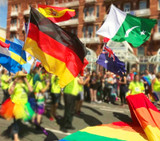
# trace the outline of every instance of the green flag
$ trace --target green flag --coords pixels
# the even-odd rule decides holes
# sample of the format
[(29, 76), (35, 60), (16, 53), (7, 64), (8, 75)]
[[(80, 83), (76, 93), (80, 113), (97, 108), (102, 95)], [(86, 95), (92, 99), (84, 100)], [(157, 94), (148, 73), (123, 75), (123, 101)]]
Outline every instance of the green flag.
[(103, 36), (108, 38), (114, 41), (121, 42), (126, 41), (130, 43), (135, 47), (138, 47), (146, 41), (148, 40), (151, 34), (151, 30), (154, 26), (156, 24), (156, 20), (154, 19), (149, 19), (136, 17), (132, 15), (126, 13), (120, 10), (113, 5), (111, 5), (111, 9), (108, 15), (106, 20), (99, 30), (96, 33)]

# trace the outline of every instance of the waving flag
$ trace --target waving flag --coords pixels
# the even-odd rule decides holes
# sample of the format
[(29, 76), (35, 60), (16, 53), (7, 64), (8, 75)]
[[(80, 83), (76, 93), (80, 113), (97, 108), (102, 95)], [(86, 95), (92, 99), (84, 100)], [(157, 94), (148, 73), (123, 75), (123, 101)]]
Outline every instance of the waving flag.
[(10, 44), (7, 44), (1, 41), (0, 42), (0, 64), (4, 67), (10, 72), (15, 73), (22, 69), (20, 64), (14, 59), (13, 60), (14, 56), (14, 53), (11, 51), (9, 50), (12, 50), (12, 46), (11, 48)]
[(68, 20), (74, 16), (75, 16), (75, 10), (61, 7), (50, 6), (46, 5), (38, 5), (38, 11), (46, 17), (55, 23), (64, 21)]
[(1, 37), (0, 36), (0, 41), (5, 42), (5, 39)]
[(156, 24), (156, 20), (154, 19), (149, 19), (136, 17), (132, 15), (126, 13), (120, 10), (113, 5), (111, 5), (111, 8), (109, 13), (104, 23), (96, 33), (99, 35), (106, 37), (114, 41), (121, 42), (126, 41), (130, 43), (135, 47), (138, 47), (146, 41), (148, 40), (151, 34), (151, 30), (154, 26)]
[(80, 75), (83, 76), (84, 76), (84, 71), (85, 67), (90, 63), (88, 61), (85, 57), (84, 59), (84, 64), (81, 71), (80, 70)]
[(148, 85), (151, 86), (151, 78), (148, 76), (143, 76), (142, 79), (147, 82)]
[(113, 52), (109, 47), (105, 46), (104, 47), (102, 53), (104, 54), (108, 54), (108, 57), (111, 58), (112, 56), (114, 62), (115, 60), (115, 56)]
[(134, 122), (138, 122), (140, 126), (141, 126), (145, 133), (149, 141), (159, 141), (160, 139), (160, 113), (158, 109), (154, 106), (144, 94), (136, 94), (138, 95), (133, 95), (127, 96), (127, 102), (128, 102), (131, 113), (132, 119)]
[[(26, 56), (25, 51), (22, 50), (22, 46), (20, 46), (20, 45), (15, 43), (8, 40), (6, 40), (5, 43), (10, 44), (9, 50), (11, 53), (11, 58), (21, 65), (25, 64), (26, 62)], [(22, 69), (22, 66), (21, 67)]]
[(60, 27), (45, 17), (35, 9), (31, 8), (30, 18), (30, 22), (29, 26), (28, 35), (24, 46), (24, 50), (25, 50), (33, 56), (40, 60), (42, 64), (48, 72), (52, 73), (58, 76), (60, 80), (59, 81), (60, 86), (63, 87), (73, 80), (79, 73), (81, 70), (83, 66), (84, 60), (84, 58), (86, 54), (86, 49), (76, 35), (75, 35), (64, 30)]
[[(30, 73), (31, 67), (34, 61), (34, 57), (27, 52), (25, 52), (26, 56), (26, 63), (22, 65), (22, 68), (28, 73)], [(20, 45), (21, 47), (22, 48), (24, 44), (24, 42), (18, 39), (14, 38), (14, 42)], [(24, 52), (24, 51), (23, 50), (23, 52)]]
[(121, 62), (115, 55), (111, 49), (105, 46), (104, 47), (104, 48), (98, 59), (96, 63), (102, 66), (108, 70), (112, 72), (121, 76), (123, 75), (122, 72), (125, 72), (125, 66), (124, 62)]
[(152, 104), (144, 94), (136, 94), (138, 95), (133, 95), (127, 96), (127, 102), (129, 105), (130, 110), (132, 119), (132, 122), (129, 123), (125, 122), (114, 122), (110, 124), (104, 124), (85, 128), (61, 139), (60, 141), (111, 141), (159, 141), (160, 139), (160, 113), (158, 109)]

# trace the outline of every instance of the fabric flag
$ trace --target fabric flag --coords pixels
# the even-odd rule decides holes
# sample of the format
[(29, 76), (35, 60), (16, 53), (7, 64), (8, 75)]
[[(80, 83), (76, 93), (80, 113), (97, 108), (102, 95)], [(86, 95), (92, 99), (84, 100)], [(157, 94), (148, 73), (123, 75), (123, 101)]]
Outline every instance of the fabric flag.
[(123, 75), (122, 72), (125, 72), (125, 66), (124, 62), (121, 62), (113, 52), (111, 49), (107, 49), (111, 51), (107, 52), (106, 50), (103, 50), (98, 59), (96, 62), (98, 64), (102, 66), (108, 70), (116, 74), (121, 76)]
[(60, 141), (111, 141), (136, 141), (134, 140), (141, 141), (159, 141), (160, 139), (160, 113), (156, 107), (151, 103), (145, 95), (146, 94), (138, 94), (136, 95), (131, 95), (127, 96), (127, 102), (129, 105), (130, 110), (132, 119), (132, 122), (129, 123), (125, 122), (114, 122), (110, 124), (104, 124), (85, 128), (61, 139)]
[(14, 43), (15, 43), (21, 46), (22, 48), (24, 44), (24, 42), (16, 38), (14, 38)]
[(127, 101), (129, 105), (130, 110), (132, 118), (135, 124), (137, 122), (141, 126), (145, 133), (149, 141), (159, 141), (160, 139), (160, 113), (158, 109), (154, 106), (144, 94), (136, 94), (138, 95), (133, 95), (127, 96)]
[(5, 39), (2, 37), (0, 37), (0, 41), (5, 42)]
[(58, 76), (60, 80), (59, 81), (60, 86), (63, 87), (73, 80), (79, 73), (82, 70), (84, 58), (86, 54), (86, 50), (82, 43), (81, 42), (77, 37), (77, 36), (73, 34), (66, 31), (45, 17), (35, 9), (31, 7), (30, 20), (30, 21), (28, 33), (24, 47), (24, 51), (25, 50), (33, 56), (40, 60), (42, 64), (48, 72), (52, 73)]
[(46, 17), (55, 23), (64, 21), (68, 20), (74, 16), (75, 16), (75, 10), (62, 7), (58, 7), (45, 5), (38, 5), (38, 11)]
[(148, 76), (143, 76), (142, 79), (147, 82), (148, 85), (151, 86), (151, 78)]
[(22, 65), (26, 63), (26, 56), (25, 51), (23, 51), (21, 46), (15, 43), (8, 40), (6, 40), (5, 43), (10, 44), (9, 50), (10, 54), (11, 62), (10, 60), (11, 65), (10, 63), (10, 68), (6, 69), (9, 71), (13, 73), (15, 73), (21, 70), (22, 70)]
[(154, 19), (149, 19), (136, 17), (132, 15), (126, 13), (120, 10), (113, 5), (111, 5), (111, 8), (106, 20), (105, 21), (104, 23), (96, 33), (97, 34), (108, 38), (114, 41), (121, 42), (126, 41), (132, 44), (134, 48), (135, 47), (138, 47), (146, 41), (148, 40), (151, 34), (151, 30), (154, 26), (156, 24), (156, 20)]
[(12, 56), (13, 58), (13, 55), (11, 51), (8, 50), (10, 49), (8, 49), (10, 45), (10, 44), (5, 43), (1, 41), (0, 42), (0, 64), (4, 67), (10, 72), (15, 73), (20, 70), (21, 70), (20, 64), (15, 61), (15, 60), (10, 57)]
[(65, 137), (62, 139), (59, 140), (61, 141), (136, 141), (148, 141), (146, 136), (144, 132), (140, 126), (135, 125), (131, 123), (117, 122), (116, 122), (109, 124), (105, 124), (89, 127), (87, 127), (70, 135)]
[[(26, 63), (22, 65), (22, 68), (28, 73), (30, 73), (30, 70), (32, 65), (34, 61), (34, 57), (27, 52), (25, 52), (26, 56)], [(24, 42), (18, 39), (14, 38), (14, 43), (16, 43), (20, 45), (21, 47), (22, 48), (23, 48)]]
[(84, 71), (85, 67), (90, 63), (88, 61), (85, 57), (84, 59), (84, 64), (81, 71), (80, 70), (80, 75), (83, 76), (84, 76)]
[(1, 41), (0, 42), (0, 64), (8, 70), (10, 69), (10, 58), (11, 54), (8, 49), (10, 45), (5, 43)]

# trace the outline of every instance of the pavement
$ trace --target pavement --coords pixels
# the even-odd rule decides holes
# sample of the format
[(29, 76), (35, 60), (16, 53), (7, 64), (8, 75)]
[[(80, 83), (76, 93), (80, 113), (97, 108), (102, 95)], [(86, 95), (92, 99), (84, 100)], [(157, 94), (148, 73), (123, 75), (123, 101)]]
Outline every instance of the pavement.
[[(85, 102), (83, 104), (82, 110), (83, 114), (77, 115), (75, 115), (73, 121), (73, 126), (77, 129), (73, 130), (70, 130), (66, 133), (60, 131), (59, 122), (49, 120), (48, 111), (44, 114), (41, 126), (45, 128), (49, 134), (47, 136), (42, 133), (37, 131), (34, 126), (29, 123), (26, 123), (22, 122), (20, 128), (20, 133), (19, 131), (20, 139), (22, 141), (55, 141), (63, 138), (64, 137), (84, 128), (89, 126), (93, 126), (97, 125), (110, 123), (118, 121), (123, 121), (127, 122), (131, 121), (130, 114), (127, 104), (124, 108), (119, 105), (119, 101), (117, 101), (116, 104), (110, 104), (104, 103), (104, 102), (99, 104), (93, 103), (93, 104)], [(0, 118), (0, 141), (11, 141), (12, 139), (10, 133), (11, 125), (13, 122), (13, 120), (9, 120), (9, 121), (2, 118)], [(57, 111), (58, 115), (63, 116), (64, 112), (64, 110), (62, 109), (58, 109)], [(0, 89), (0, 103), (2, 99), (2, 92)], [(49, 104), (48, 105), (48, 109), (49, 111)], [(49, 103), (49, 99), (48, 102)]]

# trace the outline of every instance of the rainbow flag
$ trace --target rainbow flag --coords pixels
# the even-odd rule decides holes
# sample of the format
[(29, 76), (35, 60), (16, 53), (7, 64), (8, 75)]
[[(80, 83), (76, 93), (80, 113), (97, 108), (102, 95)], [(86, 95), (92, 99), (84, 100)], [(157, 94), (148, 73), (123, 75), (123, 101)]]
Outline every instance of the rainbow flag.
[(158, 110), (148, 99), (144, 94), (136, 94), (138, 95), (133, 95), (127, 96), (127, 99), (131, 113), (132, 121), (131, 123), (120, 122), (116, 122), (109, 124), (105, 124), (97, 126), (88, 127), (72, 134), (63, 138), (59, 141), (160, 141), (160, 114)]
[(160, 113), (158, 109), (154, 106), (144, 94), (139, 94), (135, 95), (131, 95), (127, 97), (127, 99), (129, 106), (133, 122), (134, 121), (139, 123), (141, 127), (144, 131), (149, 141), (160, 141)]

